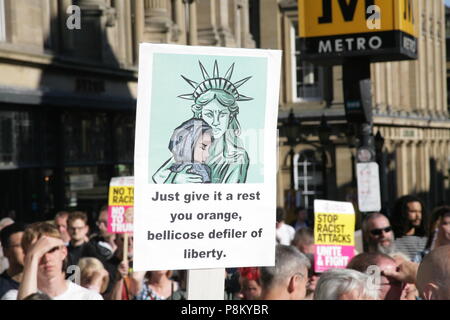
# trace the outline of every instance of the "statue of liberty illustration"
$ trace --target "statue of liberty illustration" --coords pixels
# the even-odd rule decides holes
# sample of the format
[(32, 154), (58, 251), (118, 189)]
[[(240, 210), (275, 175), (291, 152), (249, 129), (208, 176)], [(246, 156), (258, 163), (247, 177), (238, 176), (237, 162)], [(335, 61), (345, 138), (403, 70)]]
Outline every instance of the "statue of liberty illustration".
[(157, 171), (152, 178), (155, 183), (245, 183), (249, 166), (249, 156), (243, 146), (240, 138), (241, 128), (238, 120), (239, 108), (237, 102), (249, 101), (254, 99), (239, 93), (238, 89), (252, 77), (250, 76), (233, 83), (231, 79), (234, 69), (234, 62), (224, 76), (220, 76), (217, 59), (214, 63), (212, 78), (199, 60), (199, 65), (204, 80), (198, 83), (183, 76), (180, 76), (194, 89), (193, 93), (180, 95), (179, 98), (193, 101), (191, 108), (194, 117), (175, 129), (169, 144), (169, 150), (174, 154)]

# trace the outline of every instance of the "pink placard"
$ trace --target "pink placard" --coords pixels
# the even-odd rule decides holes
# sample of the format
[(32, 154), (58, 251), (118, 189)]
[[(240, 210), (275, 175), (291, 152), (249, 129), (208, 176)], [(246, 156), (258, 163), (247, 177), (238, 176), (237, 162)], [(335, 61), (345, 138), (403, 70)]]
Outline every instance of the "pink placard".
[(349, 261), (353, 258), (354, 254), (354, 246), (348, 246), (326, 245), (315, 245), (314, 262), (314, 268), (315, 272), (324, 272), (329, 269), (336, 268), (346, 268)]
[(133, 206), (108, 206), (108, 232), (113, 233), (133, 233)]

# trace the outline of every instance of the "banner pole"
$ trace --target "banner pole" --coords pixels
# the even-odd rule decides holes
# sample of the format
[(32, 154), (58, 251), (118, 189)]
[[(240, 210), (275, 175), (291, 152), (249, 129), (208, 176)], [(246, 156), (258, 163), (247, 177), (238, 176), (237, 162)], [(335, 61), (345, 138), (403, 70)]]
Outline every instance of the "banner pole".
[(128, 233), (124, 233), (124, 238), (123, 255), (123, 261), (128, 263)]
[(187, 300), (224, 300), (225, 290), (225, 268), (220, 268), (218, 269), (212, 269), (190, 270), (187, 271), (187, 286), (186, 290), (187, 294)]

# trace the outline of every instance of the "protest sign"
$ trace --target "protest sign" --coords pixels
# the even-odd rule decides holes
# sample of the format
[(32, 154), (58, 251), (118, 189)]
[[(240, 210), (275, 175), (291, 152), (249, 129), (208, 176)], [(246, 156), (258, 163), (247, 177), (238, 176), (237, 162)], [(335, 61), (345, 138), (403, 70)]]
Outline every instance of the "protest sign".
[(135, 218), (134, 241), (134, 269), (139, 271), (148, 270), (224, 268), (229, 267), (274, 265), (275, 241), (277, 126), (278, 100), (281, 51), (149, 44), (141, 44), (140, 57), (135, 156)]
[(352, 203), (321, 200), (314, 200), (315, 221), (314, 228), (315, 251), (314, 258), (314, 268), (315, 272), (324, 272), (329, 269), (334, 268), (345, 268), (350, 260), (354, 255), (354, 249), (355, 215)]
[(358, 207), (361, 212), (377, 212), (381, 210), (380, 180), (379, 179), (379, 165), (375, 162), (367, 162), (363, 163), (357, 163), (357, 169), (356, 167), (357, 175), (358, 197)]
[(113, 233), (133, 233), (133, 217), (134, 195), (134, 177), (116, 177), (111, 179), (109, 191), (108, 204), (108, 232)]

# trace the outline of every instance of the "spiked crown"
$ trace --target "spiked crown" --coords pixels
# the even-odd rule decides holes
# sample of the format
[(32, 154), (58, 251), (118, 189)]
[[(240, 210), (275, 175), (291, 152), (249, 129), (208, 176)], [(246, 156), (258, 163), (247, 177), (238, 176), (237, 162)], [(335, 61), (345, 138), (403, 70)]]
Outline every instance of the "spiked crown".
[(219, 90), (224, 91), (233, 96), (236, 101), (246, 101), (253, 100), (253, 98), (240, 94), (237, 89), (249, 80), (251, 76), (245, 78), (234, 83), (231, 82), (231, 78), (234, 70), (234, 62), (230, 67), (226, 73), (223, 77), (220, 76), (217, 61), (217, 59), (214, 63), (213, 75), (214, 76), (210, 77), (205, 68), (199, 60), (199, 64), (203, 77), (203, 81), (199, 83), (189, 79), (182, 75), (181, 76), (188, 84), (194, 88), (194, 92), (189, 94), (184, 94), (177, 97), (188, 100), (192, 100), (196, 101), (199, 96), (206, 92), (210, 90)]

